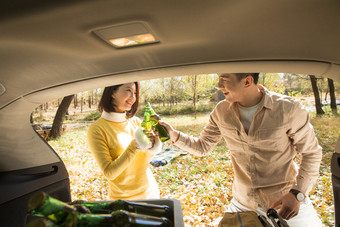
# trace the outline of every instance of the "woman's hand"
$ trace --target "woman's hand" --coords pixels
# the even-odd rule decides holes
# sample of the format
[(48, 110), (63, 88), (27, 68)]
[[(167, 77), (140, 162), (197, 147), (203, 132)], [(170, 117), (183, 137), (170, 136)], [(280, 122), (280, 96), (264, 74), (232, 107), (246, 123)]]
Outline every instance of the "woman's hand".
[(159, 136), (159, 134), (156, 130), (152, 130), (150, 131), (144, 130), (143, 132), (145, 133), (151, 142), (152, 144), (150, 148), (148, 149), (152, 149), (154, 146), (156, 141)]
[(162, 149), (162, 144), (159, 137), (159, 133), (155, 130), (147, 132), (147, 135), (152, 144), (151, 147), (147, 149), (150, 153), (155, 155), (156, 154), (160, 153)]
[(174, 143), (178, 140), (180, 133), (180, 132), (176, 130), (168, 123), (161, 120), (160, 119), (159, 123), (167, 128), (168, 131), (172, 142)]

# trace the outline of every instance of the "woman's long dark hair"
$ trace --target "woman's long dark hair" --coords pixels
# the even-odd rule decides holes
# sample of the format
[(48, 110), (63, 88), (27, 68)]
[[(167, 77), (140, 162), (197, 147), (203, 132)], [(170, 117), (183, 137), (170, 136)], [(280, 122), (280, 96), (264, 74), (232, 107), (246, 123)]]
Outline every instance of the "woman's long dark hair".
[[(109, 113), (111, 112), (115, 112), (114, 99), (112, 98), (112, 94), (114, 94), (119, 87), (123, 85), (124, 84), (120, 84), (118, 85), (111, 86), (109, 87), (105, 87), (103, 94), (98, 105), (98, 108), (101, 113), (104, 111)], [(133, 117), (136, 113), (139, 105), (139, 82), (134, 82), (136, 87), (136, 100), (134, 104), (132, 105), (131, 110), (126, 112), (127, 117), (129, 118)]]

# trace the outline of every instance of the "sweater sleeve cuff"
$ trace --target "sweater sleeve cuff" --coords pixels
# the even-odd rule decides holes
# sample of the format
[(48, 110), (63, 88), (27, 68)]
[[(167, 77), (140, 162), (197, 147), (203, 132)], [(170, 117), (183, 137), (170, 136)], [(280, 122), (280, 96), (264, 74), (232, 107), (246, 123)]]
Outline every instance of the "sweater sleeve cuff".
[(314, 184), (310, 179), (305, 179), (305, 178), (301, 176), (297, 176), (296, 183), (296, 184), (291, 188), (297, 190), (301, 192), (306, 196), (308, 195), (312, 188)]
[(152, 154), (156, 154), (160, 153), (162, 148), (162, 144), (159, 138), (160, 137), (156, 137), (155, 143), (153, 147), (150, 149), (149, 150), (150, 153)]
[(185, 145), (186, 144), (185, 140), (186, 142), (184, 135), (183, 137), (183, 133), (179, 132), (179, 135), (175, 143), (174, 141), (173, 144), (174, 145), (177, 147), (181, 147)]
[(135, 138), (136, 143), (136, 147), (141, 150), (145, 150), (149, 148), (151, 148), (152, 144), (150, 140), (145, 134), (142, 127), (139, 127), (135, 132), (134, 138)]

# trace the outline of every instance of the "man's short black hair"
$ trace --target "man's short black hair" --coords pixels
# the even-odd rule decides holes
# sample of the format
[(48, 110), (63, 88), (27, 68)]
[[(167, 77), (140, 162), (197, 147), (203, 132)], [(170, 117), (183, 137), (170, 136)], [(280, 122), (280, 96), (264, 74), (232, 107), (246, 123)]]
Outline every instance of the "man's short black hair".
[(252, 76), (255, 84), (257, 84), (259, 75), (259, 73), (233, 73), (238, 76), (239, 81), (248, 76)]

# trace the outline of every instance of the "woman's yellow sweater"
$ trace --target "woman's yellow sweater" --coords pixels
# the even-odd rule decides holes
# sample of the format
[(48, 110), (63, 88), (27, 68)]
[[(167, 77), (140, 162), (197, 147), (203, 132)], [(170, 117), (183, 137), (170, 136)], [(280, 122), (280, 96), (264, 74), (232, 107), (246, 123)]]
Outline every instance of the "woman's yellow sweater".
[(136, 117), (130, 118), (125, 118), (125, 121), (121, 122), (116, 122), (105, 119), (102, 117), (89, 127), (87, 135), (90, 149), (95, 159), (102, 171), (104, 175), (108, 180), (109, 186), (109, 196), (111, 200), (122, 199), (145, 199), (154, 197), (149, 193), (159, 192), (157, 184), (149, 167), (149, 163), (153, 155), (146, 151), (143, 151), (136, 148), (136, 142), (134, 139), (134, 132), (140, 125), (140, 119)]

